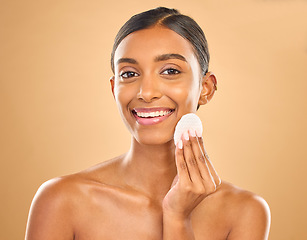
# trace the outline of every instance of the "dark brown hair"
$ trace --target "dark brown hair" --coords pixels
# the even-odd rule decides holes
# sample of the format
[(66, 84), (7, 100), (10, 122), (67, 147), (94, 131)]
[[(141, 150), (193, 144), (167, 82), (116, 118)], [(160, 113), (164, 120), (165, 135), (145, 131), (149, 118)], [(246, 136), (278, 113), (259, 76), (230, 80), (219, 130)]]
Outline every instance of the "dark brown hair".
[(209, 61), (210, 55), (209, 57), (208, 45), (204, 33), (198, 24), (191, 18), (187, 16), (182, 14), (176, 9), (171, 9), (163, 7), (159, 7), (135, 15), (130, 18), (121, 28), (115, 38), (113, 49), (111, 55), (111, 68), (114, 73), (114, 55), (117, 48), (121, 41), (128, 35), (136, 31), (149, 28), (156, 25), (160, 25), (170, 29), (189, 41), (192, 45), (201, 68), (203, 76), (207, 73), (208, 69)]

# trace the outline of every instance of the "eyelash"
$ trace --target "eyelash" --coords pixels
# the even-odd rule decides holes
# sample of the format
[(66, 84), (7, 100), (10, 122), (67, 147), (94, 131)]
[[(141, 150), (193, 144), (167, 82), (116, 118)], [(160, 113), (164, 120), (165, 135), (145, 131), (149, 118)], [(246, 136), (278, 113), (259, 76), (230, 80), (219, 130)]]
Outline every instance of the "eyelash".
[[(135, 72), (131, 71), (126, 71), (120, 74), (121, 79), (122, 78), (130, 78), (139, 76), (139, 74)], [(133, 74), (133, 76), (129, 76), (131, 74)], [(126, 75), (128, 76), (124, 76), (125, 75)]]
[(167, 71), (169, 73), (163, 75), (176, 75), (182, 73), (180, 71), (174, 68), (167, 68), (169, 69), (165, 69), (162, 73), (162, 74)]
[[(140, 75), (138, 73), (131, 71), (126, 71), (120, 74), (121, 79), (122, 78), (126, 79), (130, 78), (137, 77)], [(160, 73), (163, 75), (176, 75), (181, 73), (182, 72), (174, 68), (168, 68), (164, 70)]]

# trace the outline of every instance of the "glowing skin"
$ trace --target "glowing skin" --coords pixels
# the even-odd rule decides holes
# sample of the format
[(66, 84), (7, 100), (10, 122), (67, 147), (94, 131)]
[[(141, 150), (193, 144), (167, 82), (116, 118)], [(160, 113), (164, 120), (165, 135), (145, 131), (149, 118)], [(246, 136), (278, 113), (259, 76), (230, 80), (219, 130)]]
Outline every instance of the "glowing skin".
[[(176, 124), (183, 115), (190, 112), (195, 112), (198, 104), (202, 87), (202, 77), (200, 73), (200, 68), (192, 47), (189, 42), (173, 31), (169, 29), (160, 27), (156, 27), (135, 32), (127, 36), (119, 45), (115, 53), (114, 61), (115, 65), (115, 77), (111, 80), (114, 95), (124, 122), (133, 136), (138, 142), (146, 144), (160, 144), (171, 140), (173, 135), (174, 129)], [(138, 108), (144, 111), (155, 112), (160, 110), (171, 111), (168, 115), (158, 118), (146, 119), (138, 118), (133, 110)]]
[[(221, 181), (205, 151), (202, 137), (197, 136), (195, 132), (183, 133), (182, 148), (174, 146), (173, 137), (176, 124), (184, 114), (196, 111), (197, 105), (204, 105), (213, 97), (215, 78), (212, 73), (202, 76), (191, 44), (176, 33), (166, 28), (156, 27), (135, 32), (123, 39), (115, 53), (115, 76), (110, 79), (113, 94), (122, 117), (132, 135), (132, 142), (128, 152), (112, 159), (100, 163), (82, 172), (50, 180), (41, 186), (34, 199), (30, 211), (25, 240), (60, 240), (143, 239), (184, 240), (246, 240), (267, 240), (269, 225), (269, 210), (266, 203), (258, 196)], [(122, 144), (119, 136), (116, 144)]]

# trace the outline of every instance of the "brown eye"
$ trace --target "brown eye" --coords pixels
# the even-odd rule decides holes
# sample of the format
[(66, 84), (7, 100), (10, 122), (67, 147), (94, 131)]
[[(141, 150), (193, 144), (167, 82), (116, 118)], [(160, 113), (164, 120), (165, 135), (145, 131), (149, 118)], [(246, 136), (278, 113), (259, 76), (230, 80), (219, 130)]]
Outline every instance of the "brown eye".
[(125, 78), (130, 78), (139, 76), (140, 75), (132, 71), (127, 71), (125, 72), (124, 72), (120, 74), (120, 77)]
[(180, 71), (176, 69), (172, 68), (169, 68), (165, 70), (161, 73), (163, 74), (166, 75), (175, 75), (180, 73)]

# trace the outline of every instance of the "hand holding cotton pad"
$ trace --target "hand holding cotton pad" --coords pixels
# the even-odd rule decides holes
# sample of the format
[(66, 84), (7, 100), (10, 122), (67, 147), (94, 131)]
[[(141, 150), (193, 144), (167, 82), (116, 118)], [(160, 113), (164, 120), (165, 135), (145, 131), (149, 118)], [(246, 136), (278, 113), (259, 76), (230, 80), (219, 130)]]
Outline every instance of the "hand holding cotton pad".
[(193, 113), (191, 113), (183, 115), (177, 124), (175, 129), (174, 138), (174, 142), (176, 146), (179, 141), (183, 133), (189, 130), (196, 131), (197, 135), (200, 136), (202, 135), (203, 127), (202, 128), (202, 123), (200, 119), (197, 115)]

